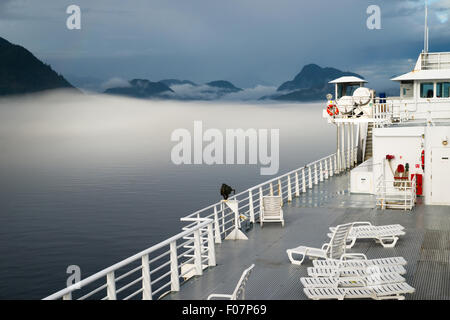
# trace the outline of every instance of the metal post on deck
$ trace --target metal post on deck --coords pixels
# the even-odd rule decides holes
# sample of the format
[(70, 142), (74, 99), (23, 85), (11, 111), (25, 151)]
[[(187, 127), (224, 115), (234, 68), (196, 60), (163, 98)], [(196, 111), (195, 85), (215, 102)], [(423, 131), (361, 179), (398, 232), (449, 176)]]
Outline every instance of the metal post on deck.
[(145, 300), (152, 300), (152, 293), (151, 284), (150, 273), (149, 256), (150, 255), (146, 254), (142, 257), (141, 261), (142, 265), (142, 287), (143, 291), (142, 292), (142, 299)]
[(350, 155), (350, 167), (353, 167), (354, 163), (354, 129), (354, 124), (352, 123), (350, 123), (350, 138), (351, 142)]
[(225, 237), (225, 240), (248, 240), (247, 236), (240, 230), (241, 225), (240, 222), (239, 205), (237, 200), (222, 200), (222, 202), (226, 204), (232, 211), (234, 214), (234, 227), (232, 231)]
[(324, 178), (324, 174), (322, 162), (321, 160), (319, 163), (319, 168), (320, 172), (319, 173), (320, 181), (323, 182)]
[(259, 188), (259, 217), (261, 220), (261, 213), (263, 206), (263, 193), (261, 185)]
[(170, 244), (170, 254), (171, 282), (171, 291), (172, 291), (176, 292), (180, 290), (179, 278), (178, 263), (177, 250), (176, 241), (172, 241)]
[(116, 295), (116, 291), (115, 278), (114, 271), (112, 271), (107, 274), (107, 294), (108, 300), (115, 300), (117, 299)]
[(312, 172), (311, 165), (308, 166), (309, 170), (309, 174), (308, 178), (309, 188), (312, 189), (312, 182), (313, 184), (312, 179)]
[(318, 180), (317, 167), (317, 163), (314, 163), (314, 184), (318, 184)]
[(302, 192), (305, 193), (306, 191), (306, 183), (305, 168), (303, 168), (302, 171)]
[(336, 137), (337, 137), (336, 155), (337, 163), (337, 172), (339, 172), (341, 171), (341, 167), (340, 146), (340, 124), (338, 123), (336, 123), (337, 133)]
[(213, 232), (213, 228), (212, 224), (208, 224), (207, 227), (208, 248), (208, 266), (216, 266), (215, 246), (214, 241)]
[(359, 124), (357, 124), (356, 127), (355, 142), (354, 159), (355, 165), (359, 164), (358, 163), (358, 157), (359, 139)]
[(222, 242), (221, 239), (220, 229), (218, 215), (217, 208), (215, 204), (214, 206), (214, 225), (215, 237), (215, 241), (216, 243), (220, 243)]
[(249, 193), (249, 210), (250, 218), (250, 222), (254, 223), (255, 221), (254, 207), (253, 202), (253, 198), (252, 191), (250, 188)]
[(342, 138), (341, 136), (342, 144), (342, 149), (341, 151), (342, 155), (342, 171), (345, 171), (347, 168), (347, 163), (345, 155), (345, 123), (342, 123)]
[(273, 185), (271, 181), (270, 184), (270, 196), (273, 196), (274, 195), (273, 190)]
[(350, 157), (351, 153), (351, 137), (350, 133), (351, 127), (351, 123), (348, 123), (347, 128), (347, 140), (348, 144), (347, 159), (347, 168), (350, 169), (351, 167), (351, 161)]
[(288, 202), (291, 202), (292, 200), (291, 184), (291, 182), (290, 175), (287, 176), (288, 192)]
[(225, 207), (222, 201), (221, 203), (221, 207), (220, 205), (222, 216), (222, 233), (225, 233), (225, 215), (224, 213)]
[(298, 197), (299, 197), (300, 193), (299, 188), (299, 182), (298, 171), (296, 171), (295, 174), (295, 196)]
[(201, 242), (200, 229), (198, 229), (194, 231), (194, 255), (195, 275), (199, 276), (203, 274), (201, 252)]
[(334, 171), (335, 169), (334, 173), (338, 174), (339, 173), (338, 168), (338, 159), (337, 161), (338, 157), (336, 153), (334, 156)]
[(329, 171), (329, 175), (331, 178), (334, 174), (333, 163), (333, 158), (335, 157), (331, 156), (329, 159), (330, 170)]
[(327, 159), (325, 159), (324, 162), (324, 175), (325, 177), (323, 178), (328, 179), (329, 176), (328, 169)]

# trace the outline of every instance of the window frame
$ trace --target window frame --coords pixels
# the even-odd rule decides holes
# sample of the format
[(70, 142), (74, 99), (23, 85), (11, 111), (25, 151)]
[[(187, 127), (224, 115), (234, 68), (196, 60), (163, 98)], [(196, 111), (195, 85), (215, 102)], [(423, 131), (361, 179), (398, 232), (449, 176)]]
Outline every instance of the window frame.
[[(446, 80), (444, 81), (439, 81), (435, 82), (435, 89), (436, 87), (435, 93), (435, 97), (438, 99), (449, 99), (450, 97), (450, 80)], [(441, 91), (442, 96), (440, 97), (438, 97), (437, 92), (438, 84), (441, 84), (442, 86), (442, 93)], [(448, 96), (445, 96), (445, 89), (444, 84), (448, 84)]]
[[(419, 98), (422, 99), (431, 99), (436, 97), (436, 82), (425, 81), (421, 81), (420, 83), (419, 81)], [(431, 97), (423, 97), (422, 94), (422, 86), (425, 84), (432, 84), (433, 88), (433, 96)]]

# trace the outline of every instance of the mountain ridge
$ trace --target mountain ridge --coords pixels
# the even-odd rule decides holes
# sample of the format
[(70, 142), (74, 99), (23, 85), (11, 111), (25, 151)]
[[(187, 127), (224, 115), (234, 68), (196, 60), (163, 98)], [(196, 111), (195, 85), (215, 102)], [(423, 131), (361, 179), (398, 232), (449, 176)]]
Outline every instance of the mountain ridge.
[(74, 86), (67, 81), (64, 77), (53, 70), (50, 65), (43, 63), (28, 50), (22, 46), (14, 44), (1, 37), (0, 38), (0, 96), (23, 94), (32, 93), (54, 89), (73, 89), (79, 92)]
[(112, 88), (105, 90), (104, 94), (119, 95), (140, 98), (144, 98), (159, 97), (163, 93), (170, 92), (174, 92), (171, 88), (163, 83), (159, 82), (153, 82), (149, 80), (145, 79), (134, 79), (129, 82), (129, 86)]
[(328, 67), (323, 68), (315, 64), (309, 64), (304, 66), (300, 72), (295, 76), (293, 80), (287, 81), (280, 85), (277, 89), (277, 94), (271, 97), (273, 100), (296, 101), (308, 101), (321, 100), (325, 99), (326, 93), (334, 93), (334, 85), (328, 83), (328, 82), (343, 76), (353, 76), (365, 79), (361, 75), (347, 71), (342, 71), (336, 68)]

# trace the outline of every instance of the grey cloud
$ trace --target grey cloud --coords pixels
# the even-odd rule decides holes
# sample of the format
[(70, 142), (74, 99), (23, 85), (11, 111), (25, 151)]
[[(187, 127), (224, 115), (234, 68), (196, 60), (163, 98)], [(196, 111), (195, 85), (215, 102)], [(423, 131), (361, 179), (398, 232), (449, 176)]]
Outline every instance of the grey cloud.
[[(82, 8), (82, 31), (68, 31), (65, 27), (65, 7), (75, 1), (63, 0), (45, 0), (41, 1), (19, 0), (1, 0), (0, 9), (7, 9), (8, 14), (20, 14), (29, 19), (15, 25), (0, 21), (2, 36), (29, 49), (62, 74), (73, 74), (107, 79), (117, 76), (124, 78), (166, 79), (171, 78), (188, 79), (198, 83), (203, 83), (211, 79), (228, 79), (239, 87), (254, 87), (263, 83), (268, 86), (276, 86), (296, 75), (304, 64), (312, 63), (352, 71), (363, 68), (367, 65), (389, 65), (391, 74), (399, 73), (403, 67), (388, 61), (415, 58), (422, 50), (423, 10), (423, 0), (378, 0), (382, 13), (382, 30), (369, 31), (366, 27), (366, 8), (374, 2), (367, 0), (332, 0), (310, 1), (286, 0), (239, 0), (217, 1), (204, 0), (186, 1), (164, 0), (94, 0), (78, 0), (74, 2)], [(430, 6), (430, 48), (448, 50), (450, 32), (449, 23), (442, 15), (439, 20), (435, 13), (447, 14), (450, 0), (433, 1)], [(379, 68), (380, 72), (371, 72), (367, 78), (379, 79), (384, 68)]]

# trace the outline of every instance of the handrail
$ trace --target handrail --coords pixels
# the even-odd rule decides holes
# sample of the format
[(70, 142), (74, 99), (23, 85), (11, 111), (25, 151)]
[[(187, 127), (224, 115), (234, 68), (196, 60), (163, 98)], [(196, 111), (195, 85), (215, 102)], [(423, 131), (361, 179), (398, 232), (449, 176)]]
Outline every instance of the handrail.
[[(417, 195), (416, 194), (416, 177), (414, 176), (411, 180), (407, 179), (403, 180), (390, 179), (386, 179), (382, 176), (380, 176), (377, 181), (376, 186), (376, 206), (383, 210), (387, 208), (397, 209), (412, 210), (415, 205)], [(397, 183), (399, 185), (394, 185)]]
[(61, 298), (68, 294), (104, 277), (113, 272), (125, 266), (142, 258), (142, 257), (169, 245), (173, 242), (186, 236), (212, 223), (213, 219), (203, 219), (204, 221), (200, 223), (188, 230), (183, 231), (178, 234), (155, 245), (140, 252), (111, 266), (104, 269), (82, 280), (43, 299), (44, 300), (53, 300)]
[[(107, 281), (89, 292), (82, 295), (80, 299), (86, 298), (106, 289), (108, 295), (102, 299), (115, 300), (117, 294), (142, 281), (142, 287), (128, 295), (125, 299), (131, 298), (142, 292), (143, 299), (151, 299), (158, 293), (170, 285), (169, 291), (179, 291), (179, 277), (190, 278), (189, 274), (194, 270), (194, 275), (201, 275), (204, 263), (208, 260), (208, 266), (215, 266), (215, 254), (214, 243), (220, 243), (227, 234), (240, 227), (242, 215), (249, 218), (251, 222), (255, 222), (255, 215), (259, 214), (261, 207), (260, 202), (264, 193), (281, 195), (283, 201), (292, 201), (292, 198), (298, 196), (320, 182), (355, 165), (356, 161), (355, 156), (358, 147), (332, 154), (254, 186), (234, 195), (230, 199), (238, 200), (239, 206), (239, 213), (232, 211), (221, 202), (215, 203), (181, 218), (180, 220), (188, 223), (180, 233), (115, 264), (92, 275), (45, 298), (43, 300), (66, 299), (72, 299), (72, 293), (105, 277)], [(116, 282), (130, 275), (142, 269), (142, 275), (136, 279), (116, 289)], [(142, 259), (142, 265), (116, 277), (114, 272), (139, 260)], [(170, 275), (170, 281), (162, 284), (152, 292), (152, 285)], [(168, 252), (158, 253), (157, 257), (150, 259), (149, 255), (167, 246), (171, 246)], [(170, 271), (157, 276), (155, 280), (151, 279), (150, 275), (160, 271), (165, 267), (169, 267)], [(339, 169), (338, 167), (337, 157), (346, 159)], [(150, 263), (159, 263), (150, 272)], [(182, 254), (177, 254), (177, 249), (186, 249)], [(177, 245), (177, 240), (186, 240)], [(179, 263), (180, 258), (188, 259)], [(181, 268), (181, 272), (177, 271)]]
[[(443, 119), (450, 120), (450, 108), (442, 108), (450, 105), (450, 98), (417, 98), (387, 97), (386, 98), (374, 97), (371, 101), (370, 105), (363, 106), (364, 109), (370, 106), (369, 114), (366, 114), (362, 117), (357, 118), (353, 115), (343, 114), (334, 115), (333, 118), (336, 122), (341, 122), (349, 119), (353, 120), (358, 119), (370, 122), (374, 122), (377, 126), (383, 126), (387, 124), (399, 124), (413, 120), (432, 121), (433, 119), (441, 121)], [(436, 108), (430, 110), (430, 106), (435, 106)], [(350, 97), (351, 101), (355, 101), (353, 97)]]
[[(358, 143), (352, 149), (348, 149), (340, 152), (339, 156), (335, 153), (321, 158), (296, 169), (290, 171), (246, 189), (236, 194), (229, 197), (230, 200), (238, 200), (239, 204), (239, 215), (244, 217), (254, 224), (257, 217), (260, 213), (260, 204), (263, 195), (280, 195), (284, 201), (291, 202), (293, 197), (297, 197), (320, 182), (355, 165), (357, 161), (357, 157)], [(226, 237), (226, 232), (233, 228), (235, 215), (220, 201), (201, 209), (179, 219), (184, 222), (189, 222), (188, 226), (192, 226), (199, 217), (208, 217), (214, 219), (214, 226), (216, 243), (220, 243), (222, 238)], [(344, 159), (341, 168), (338, 168), (338, 159)], [(225, 229), (225, 225), (230, 226)]]

